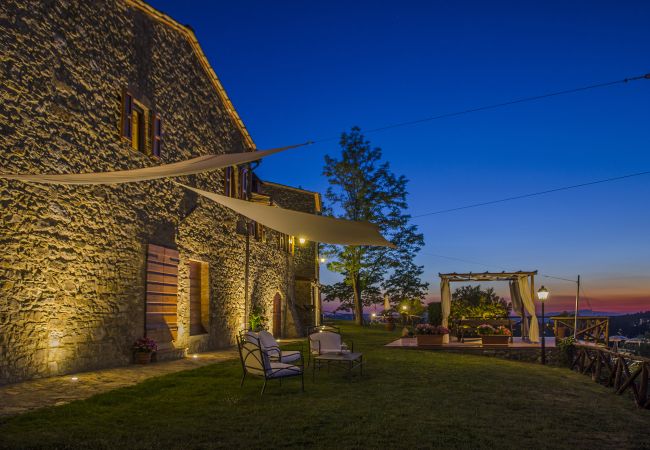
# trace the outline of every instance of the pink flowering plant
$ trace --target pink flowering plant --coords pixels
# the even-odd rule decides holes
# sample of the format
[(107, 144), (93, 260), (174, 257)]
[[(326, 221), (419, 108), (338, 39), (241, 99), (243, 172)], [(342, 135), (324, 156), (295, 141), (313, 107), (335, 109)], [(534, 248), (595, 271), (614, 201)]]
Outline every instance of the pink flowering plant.
[(503, 326), (494, 327), (488, 324), (482, 324), (477, 327), (477, 331), (479, 335), (491, 335), (508, 336), (512, 335), (511, 331), (507, 327)]
[(415, 332), (416, 335), (442, 335), (449, 334), (449, 329), (441, 325), (433, 325), (424, 323), (416, 325)]
[(153, 339), (145, 337), (137, 339), (133, 346), (133, 350), (136, 352), (149, 353), (155, 352), (157, 349), (157, 343)]

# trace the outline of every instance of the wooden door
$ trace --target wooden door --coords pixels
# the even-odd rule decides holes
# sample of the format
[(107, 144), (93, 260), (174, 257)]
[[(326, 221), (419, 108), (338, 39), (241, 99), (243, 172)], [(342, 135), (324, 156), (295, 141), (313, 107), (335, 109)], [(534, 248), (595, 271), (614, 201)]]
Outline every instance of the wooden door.
[(281, 306), (281, 298), (280, 294), (276, 294), (273, 300), (273, 334), (276, 338), (281, 336), (282, 331)]
[(148, 247), (147, 264), (146, 309), (146, 317), (145, 324), (147, 337), (154, 339), (158, 343), (166, 343), (176, 339), (177, 335), (177, 298), (179, 253), (175, 250), (150, 244)]
[(205, 333), (206, 331), (202, 323), (203, 309), (202, 311), (203, 297), (204, 293), (203, 288), (204, 281), (202, 275), (203, 263), (196, 261), (190, 261), (189, 266), (190, 296), (190, 335), (196, 335)]

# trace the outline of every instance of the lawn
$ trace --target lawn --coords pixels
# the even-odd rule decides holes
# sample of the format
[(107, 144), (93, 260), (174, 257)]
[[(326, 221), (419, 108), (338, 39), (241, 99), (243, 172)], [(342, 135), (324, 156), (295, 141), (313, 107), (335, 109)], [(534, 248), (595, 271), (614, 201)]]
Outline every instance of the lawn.
[(265, 447), (380, 448), (650, 448), (650, 412), (636, 409), (632, 401), (592, 382), (589, 378), (564, 369), (477, 356), (383, 348), (395, 335), (379, 329), (360, 329), (345, 323), (341, 332), (354, 340), (355, 350), (363, 351), (367, 364), (362, 378), (356, 377), (350, 382), (339, 372), (320, 372), (314, 384), (308, 376), (305, 380), (305, 393), (301, 393), (299, 379), (270, 383), (264, 396), (260, 397), (261, 380), (249, 379), (242, 390), (238, 387), (242, 369), (237, 360), (152, 379), (136, 386), (117, 390), (63, 406), (46, 409), (0, 421), (0, 448), (42, 447), (95, 448), (260, 448)]

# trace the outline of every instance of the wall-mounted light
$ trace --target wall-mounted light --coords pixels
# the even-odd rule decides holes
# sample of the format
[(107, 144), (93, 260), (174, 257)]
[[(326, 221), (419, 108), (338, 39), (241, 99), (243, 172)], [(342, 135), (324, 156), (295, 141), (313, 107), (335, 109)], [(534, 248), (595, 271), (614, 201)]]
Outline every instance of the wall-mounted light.
[(320, 257), (320, 261), (321, 263), (325, 263), (326, 262), (326, 258), (324, 257)]
[(300, 244), (304, 244), (306, 241), (306, 239), (302, 237), (301, 236), (298, 240)]

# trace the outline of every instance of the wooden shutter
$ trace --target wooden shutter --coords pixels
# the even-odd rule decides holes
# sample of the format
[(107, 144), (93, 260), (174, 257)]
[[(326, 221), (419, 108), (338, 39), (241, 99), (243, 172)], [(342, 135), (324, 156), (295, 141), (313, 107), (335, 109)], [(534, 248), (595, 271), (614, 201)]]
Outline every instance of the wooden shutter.
[(152, 123), (152, 152), (155, 157), (161, 157), (162, 135), (162, 120), (160, 116), (154, 113)]
[(123, 95), (122, 108), (122, 122), (121, 126), (122, 136), (130, 140), (132, 137), (132, 120), (133, 102), (133, 98), (131, 94), (124, 89)]
[(232, 168), (230, 167), (226, 167), (225, 170), (224, 182), (225, 184), (224, 191), (224, 195), (228, 197), (232, 196), (231, 195), (231, 188)]
[(178, 330), (177, 317), (178, 273), (179, 256), (178, 251), (163, 247), (150, 244), (148, 247), (147, 270), (146, 315), (146, 335), (159, 343), (166, 343), (176, 339)]

